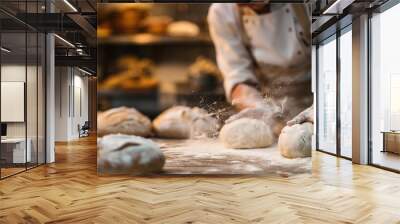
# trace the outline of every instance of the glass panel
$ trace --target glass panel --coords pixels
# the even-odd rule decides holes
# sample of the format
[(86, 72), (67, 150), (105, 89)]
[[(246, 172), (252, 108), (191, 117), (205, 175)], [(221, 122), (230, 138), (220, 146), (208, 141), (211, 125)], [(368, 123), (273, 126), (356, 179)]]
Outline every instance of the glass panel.
[(1, 69), (2, 105), (0, 109), (2, 113), (2, 144), (0, 144), (0, 158), (1, 176), (2, 178), (35, 166), (39, 163), (44, 163), (45, 159), (45, 145), (44, 141), (45, 131), (45, 77), (44, 73), (45, 57), (45, 35), (39, 33), (20, 21), (29, 20), (33, 23), (39, 22), (31, 20), (39, 18), (35, 16), (31, 17), (33, 13), (43, 13), (45, 9), (45, 1), (32, 1), (18, 0), (16, 1), (0, 1), (0, 7), (16, 17), (17, 19), (11, 17), (7, 14), (0, 12), (1, 53), (2, 57), (0, 60)]
[(45, 68), (45, 56), (46, 58), (45, 49), (45, 34), (39, 34), (38, 51), (38, 88), (38, 144), (37, 142), (38, 148), (38, 164), (42, 164), (45, 163)]
[[(38, 34), (36, 30), (32, 30), (28, 29), (27, 32), (27, 96), (26, 102), (27, 106), (26, 108), (27, 112), (27, 138), (28, 148), (31, 152), (30, 156), (31, 156), (30, 160), (27, 164), (28, 168), (37, 166), (38, 160), (38, 137), (37, 139), (38, 131), (38, 58)], [(26, 12), (30, 14), (37, 13), (39, 10), (37, 1), (27, 2)], [(34, 24), (38, 22), (38, 16), (29, 17), (30, 22)]]
[(398, 27), (398, 21), (400, 21), (400, 5), (397, 5), (392, 8), (380, 14), (374, 15), (371, 20), (372, 30), (372, 69), (371, 86), (372, 90), (371, 105), (371, 118), (372, 124), (371, 128), (372, 138), (372, 163), (378, 165), (393, 169), (400, 170), (400, 105), (399, 101), (400, 91), (400, 65), (399, 60), (400, 44), (398, 41), (400, 38), (400, 30), (393, 27)]
[(336, 39), (333, 40), (319, 46), (318, 51), (318, 106), (318, 149), (321, 150), (332, 153), (336, 153)]
[(31, 32), (27, 33), (28, 42), (27, 50), (28, 54), (27, 71), (27, 93), (26, 97), (27, 108), (26, 106), (27, 114), (27, 136), (28, 150), (30, 147), (30, 159), (28, 163), (28, 167), (33, 167), (37, 165), (37, 161), (38, 155), (37, 151), (38, 149), (37, 137), (38, 127), (38, 121), (37, 117), (38, 113), (37, 108), (38, 110), (37, 103), (38, 93), (37, 91), (38, 69), (37, 65), (38, 61), (38, 51), (37, 47), (38, 43), (38, 37), (36, 32)]
[(26, 74), (27, 74), (26, 59), (26, 32), (3, 32), (1, 35), (1, 44), (3, 48), (8, 50), (1, 50), (2, 57), (1, 58), (1, 119), (3, 126), (2, 138), (1, 143), (2, 177), (8, 176), (25, 170), (26, 161), (30, 161), (31, 150), (26, 150), (26, 131), (25, 108)]
[(340, 145), (341, 155), (350, 158), (352, 157), (352, 34), (351, 30), (343, 34), (340, 38), (340, 96), (340, 120), (341, 124), (340, 135), (341, 133), (340, 139), (341, 147)]

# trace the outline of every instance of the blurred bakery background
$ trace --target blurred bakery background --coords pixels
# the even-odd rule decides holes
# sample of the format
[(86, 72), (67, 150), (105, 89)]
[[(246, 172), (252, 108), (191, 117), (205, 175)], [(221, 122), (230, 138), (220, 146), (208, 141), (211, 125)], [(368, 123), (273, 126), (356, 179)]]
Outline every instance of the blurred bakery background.
[(98, 110), (102, 111), (112, 108), (122, 106), (134, 107), (148, 116), (152, 118), (167, 108), (176, 105), (198, 106), (210, 111), (226, 106), (225, 96), (223, 91), (221, 74), (216, 65), (214, 48), (208, 32), (207, 19), (207, 14), (210, 4), (175, 4), (129, 3), (118, 4), (108, 3), (98, 5)]

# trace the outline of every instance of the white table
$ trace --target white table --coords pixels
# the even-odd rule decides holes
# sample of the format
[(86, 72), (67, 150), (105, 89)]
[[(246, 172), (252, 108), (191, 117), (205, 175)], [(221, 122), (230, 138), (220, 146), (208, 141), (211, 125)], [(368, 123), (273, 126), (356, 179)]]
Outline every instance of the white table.
[[(3, 147), (13, 147), (12, 150), (12, 154), (13, 158), (12, 159), (12, 163), (20, 163), (31, 162), (31, 150), (32, 142), (30, 138), (27, 138), (25, 143), (25, 138), (4, 138), (6, 139), (1, 139), (2, 150), (3, 152)], [(25, 152), (25, 148), (26, 142), (28, 143)]]

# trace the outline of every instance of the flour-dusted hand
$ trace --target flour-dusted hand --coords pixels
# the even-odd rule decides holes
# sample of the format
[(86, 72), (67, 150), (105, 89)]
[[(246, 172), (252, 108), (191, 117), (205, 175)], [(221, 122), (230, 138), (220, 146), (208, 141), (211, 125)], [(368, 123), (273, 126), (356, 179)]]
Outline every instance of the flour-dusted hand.
[(225, 122), (225, 124), (229, 124), (237, 120), (246, 118), (258, 120), (264, 123), (268, 126), (269, 126), (273, 133), (276, 138), (279, 134), (281, 130), (285, 125), (284, 117), (285, 117), (282, 111), (282, 108), (272, 103), (265, 103), (263, 107), (253, 108), (248, 108), (243, 110), (237, 114), (233, 115), (228, 119)]
[(238, 113), (234, 115), (233, 115), (226, 120), (225, 123), (230, 123), (236, 120), (244, 118), (248, 118), (253, 119), (260, 120), (265, 122), (269, 120), (273, 115), (272, 109), (260, 107), (261, 108), (249, 108), (245, 109)]
[(243, 118), (249, 118), (263, 121), (266, 123), (270, 122), (271, 119), (278, 119), (283, 118), (284, 114), (283, 110), (283, 106), (282, 102), (276, 102), (270, 99), (266, 99), (262, 98), (258, 100), (256, 104), (252, 104), (252, 107), (249, 107), (245, 108), (238, 113), (234, 115), (232, 115), (229, 119), (225, 121), (225, 123), (229, 123), (236, 120)]
[(295, 124), (301, 124), (305, 122), (309, 122), (314, 123), (314, 105), (311, 106), (303, 111), (299, 114), (289, 121), (287, 123), (288, 126), (291, 126)]
[(264, 100), (260, 91), (254, 87), (246, 84), (239, 84), (233, 89), (232, 94), (232, 102), (231, 100), (232, 105), (236, 107), (237, 109), (242, 110), (249, 108), (253, 108), (262, 107)]

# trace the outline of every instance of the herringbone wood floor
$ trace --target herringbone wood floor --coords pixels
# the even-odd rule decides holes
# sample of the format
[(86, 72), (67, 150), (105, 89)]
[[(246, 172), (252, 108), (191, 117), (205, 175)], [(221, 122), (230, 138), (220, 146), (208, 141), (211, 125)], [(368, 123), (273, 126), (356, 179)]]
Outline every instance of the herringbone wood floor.
[(371, 167), (353, 165), (348, 161), (320, 153), (314, 153), (313, 174), (290, 177), (170, 177), (98, 177), (96, 173), (96, 157), (95, 138), (88, 138), (79, 142), (57, 145), (57, 162), (51, 165), (43, 166), (19, 175), (0, 181), (0, 223), (165, 223), (334, 223), (400, 223), (400, 175)]

